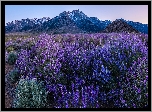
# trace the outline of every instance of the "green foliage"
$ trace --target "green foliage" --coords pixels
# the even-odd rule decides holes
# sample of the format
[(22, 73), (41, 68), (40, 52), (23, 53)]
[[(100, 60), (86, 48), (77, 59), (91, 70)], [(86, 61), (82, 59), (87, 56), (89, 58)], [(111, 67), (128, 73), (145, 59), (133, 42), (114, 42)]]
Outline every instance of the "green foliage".
[(10, 45), (7, 49), (7, 53), (8, 52), (14, 51), (14, 48), (11, 46)]
[(13, 84), (17, 82), (18, 81), (20, 76), (19, 73), (18, 69), (14, 69), (8, 74), (8, 78), (9, 82)]
[(16, 90), (16, 94), (13, 104), (13, 108), (44, 108), (46, 105), (47, 93), (42, 82), (38, 82), (34, 79), (30, 79), (26, 78), (27, 79), (22, 79), (20, 80), (18, 85), (17, 86)]
[(13, 52), (11, 52), (8, 56), (8, 64), (12, 65), (15, 64), (17, 57), (17, 55)]

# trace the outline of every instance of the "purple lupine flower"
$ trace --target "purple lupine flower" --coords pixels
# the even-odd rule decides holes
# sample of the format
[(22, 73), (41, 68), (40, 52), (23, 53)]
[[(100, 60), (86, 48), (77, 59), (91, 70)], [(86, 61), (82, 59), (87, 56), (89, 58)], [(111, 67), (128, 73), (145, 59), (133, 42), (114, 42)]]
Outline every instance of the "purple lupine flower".
[[(67, 75), (71, 73), (71, 76), (77, 77), (76, 82), (73, 80), (72, 91), (70, 92), (76, 95), (77, 93), (75, 90), (77, 90), (78, 86), (85, 84), (86, 82), (85, 78), (88, 77), (88, 80), (97, 79), (99, 82), (101, 78), (105, 84), (112, 80), (111, 74), (113, 73), (122, 74), (126, 74), (127, 70), (130, 74), (134, 75), (139, 76), (138, 79), (141, 80), (140, 83), (144, 83), (144, 91), (148, 91), (147, 90), (148, 85), (148, 70), (145, 65), (144, 61), (146, 61), (148, 57), (147, 55), (148, 49), (142, 41), (138, 39), (138, 35), (133, 36), (132, 34), (126, 34), (124, 33), (120, 34), (114, 33), (109, 34), (96, 34), (88, 35), (90, 34), (82, 35), (77, 34), (76, 36), (72, 37), (72, 35), (63, 35), (66, 37), (59, 43), (53, 40), (57, 37), (51, 35), (43, 34), (38, 37), (37, 40), (33, 40), (33, 38), (27, 40), (30, 41), (35, 41), (35, 49), (34, 47), (30, 50), (24, 49), (24, 53), (22, 49), (20, 54), (19, 52), (19, 57), (16, 64), (22, 74), (27, 75), (33, 74), (39, 77), (43, 77), (47, 85), (50, 85), (50, 89), (47, 91), (53, 91), (55, 95), (54, 97), (59, 100), (56, 101), (57, 107), (67, 107), (68, 102), (67, 97), (75, 97), (68, 93), (64, 84), (62, 90), (59, 89), (60, 87), (54, 84), (51, 85), (51, 80), (56, 80), (56, 78), (60, 72)], [(96, 90), (92, 84), (89, 88), (88, 85), (82, 90), (83, 94), (82, 95), (84, 99), (82, 100), (84, 108), (89, 107), (92, 100), (93, 106), (98, 97), (96, 97), (101, 92), (98, 86)], [(128, 77), (126, 80), (121, 78), (119, 83), (120, 87), (123, 85), (121, 81), (123, 81), (127, 85), (124, 87), (135, 87), (135, 86), (131, 86), (131, 81), (133, 77)], [(141, 76), (137, 73), (136, 69), (138, 69), (142, 72), (139, 68), (142, 64), (138, 63), (141, 61), (144, 65), (142, 69), (147, 74), (142, 77)], [(33, 50), (35, 50), (37, 54), (33, 59), (29, 58)], [(98, 45), (94, 42), (100, 40), (100, 44), (104, 41), (106, 41), (104, 46)], [(113, 98), (118, 91), (114, 90), (110, 93), (112, 94), (111, 98)], [(140, 58), (145, 57), (142, 62), (140, 59), (139, 62), (132, 64), (133, 61), (136, 62), (140, 56)], [(118, 69), (116, 73), (113, 69), (108, 67), (113, 64), (117, 70)], [(62, 91), (63, 97), (58, 99), (58, 93)], [(71, 44), (66, 40), (70, 40), (74, 38), (75, 43)], [(140, 87), (141, 91), (141, 86), (136, 85), (136, 86), (135, 91), (138, 92)], [(72, 102), (73, 107), (79, 107), (79, 105)], [(124, 105), (131, 107), (126, 101)], [(122, 95), (127, 91), (123, 89), (123, 93), (121, 90)], [(102, 97), (107, 95), (107, 93), (103, 93)], [(131, 65), (133, 69), (128, 69)], [(134, 67), (138, 64), (138, 67)], [(65, 69), (62, 71), (63, 67)], [(50, 72), (52, 74), (50, 77)], [(82, 79), (79, 78), (80, 75)], [(135, 103), (137, 106), (139, 105)], [(112, 51), (115, 50), (115, 52)], [(131, 58), (134, 57), (134, 59)], [(132, 81), (135, 82), (137, 81)], [(146, 97), (146, 93), (145, 94)]]

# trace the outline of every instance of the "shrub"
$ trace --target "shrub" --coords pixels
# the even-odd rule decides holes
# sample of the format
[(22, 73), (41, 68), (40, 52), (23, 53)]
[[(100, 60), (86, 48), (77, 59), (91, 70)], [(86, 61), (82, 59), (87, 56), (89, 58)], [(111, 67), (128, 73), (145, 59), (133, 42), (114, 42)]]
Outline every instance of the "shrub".
[(13, 52), (9, 54), (8, 57), (8, 64), (12, 65), (15, 64), (17, 57), (17, 55)]
[(10, 52), (15, 50), (16, 51), (20, 51), (21, 47), (17, 42), (15, 42), (11, 44), (6, 48), (7, 52)]
[(142, 57), (144, 58), (139, 58), (138, 61), (133, 63), (132, 67), (130, 67), (124, 78), (124, 80), (123, 78), (121, 82), (122, 92), (123, 90), (122, 94), (122, 97), (125, 101), (125, 103), (120, 104), (123, 106), (127, 106), (131, 108), (140, 108), (144, 107), (148, 105), (148, 61), (147, 57)]
[[(138, 60), (139, 56), (140, 57), (148, 56), (148, 49), (141, 41), (138, 37), (133, 37), (127, 36), (122, 34), (122, 38), (121, 35), (116, 39), (115, 40), (113, 39), (108, 42), (104, 47), (100, 48), (100, 47), (95, 50), (95, 54), (94, 59), (98, 61), (95, 65), (99, 63), (99, 62), (103, 64), (99, 64), (100, 67), (99, 70), (101, 69), (102, 65), (108, 69), (111, 73), (111, 75), (115, 78), (116, 78), (121, 75), (123, 75), (127, 72), (128, 68), (132, 65), (133, 62)], [(98, 67), (94, 67), (95, 69)]]
[(119, 105), (114, 105), (117, 107), (121, 107), (122, 105), (120, 100), (116, 100), (119, 102), (113, 101), (111, 100), (114, 99), (119, 99), (122, 97), (119, 97), (120, 92), (121, 84), (120, 80), (124, 81), (122, 79), (128, 71), (128, 69), (132, 66), (133, 62), (138, 60), (138, 58), (140, 58), (144, 57), (148, 58), (148, 49), (145, 45), (138, 37), (134, 37), (132, 38), (129, 36), (122, 35), (122, 37), (119, 35), (117, 38), (113, 39), (114, 38), (109, 39), (109, 42), (107, 43), (102, 47), (99, 46), (92, 50), (92, 51), (94, 55), (92, 58), (93, 58), (93, 73), (90, 77), (94, 80), (97, 80), (95, 81), (99, 86), (100, 84), (100, 91), (105, 91), (105, 94), (107, 94), (109, 98), (110, 99), (107, 99), (108, 102), (112, 102)]
[(46, 106), (46, 100), (47, 94), (45, 88), (42, 86), (44, 86), (42, 82), (38, 82), (34, 79), (30, 79), (26, 78), (27, 79), (22, 79), (20, 80), (18, 85), (17, 86), (15, 93), (15, 95), (16, 93), (15, 98), (13, 102), (13, 108), (42, 108)]
[(139, 58), (138, 61), (133, 62), (133, 65), (129, 68), (127, 73), (122, 77), (122, 76), (119, 77), (119, 81), (118, 82), (120, 86), (120, 88), (114, 88), (109, 91), (108, 96), (109, 99), (113, 99), (115, 106), (119, 108), (142, 108), (148, 106), (148, 61), (146, 57), (142, 57), (144, 58)]
[(11, 46), (10, 45), (7, 49), (7, 53), (8, 52), (14, 51), (14, 48)]
[(17, 82), (18, 81), (20, 77), (18, 69), (14, 69), (9, 73), (8, 78), (9, 82), (13, 84)]

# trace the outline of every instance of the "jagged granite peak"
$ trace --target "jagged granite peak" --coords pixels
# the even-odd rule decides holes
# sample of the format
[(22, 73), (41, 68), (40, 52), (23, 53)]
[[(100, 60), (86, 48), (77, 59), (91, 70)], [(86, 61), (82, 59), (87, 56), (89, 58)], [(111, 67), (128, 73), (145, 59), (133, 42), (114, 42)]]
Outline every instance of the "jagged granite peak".
[(74, 21), (75, 21), (88, 18), (87, 14), (86, 16), (82, 11), (79, 11), (79, 8), (78, 10), (74, 10), (71, 12), (70, 13), (69, 17)]
[(100, 32), (107, 33), (117, 32), (115, 33), (123, 32), (127, 32), (131, 33), (132, 32), (139, 33), (139, 31), (138, 31), (132, 27), (132, 26), (128, 24), (122, 19), (117, 19), (110, 24), (102, 31)]
[(60, 12), (59, 16), (69, 16), (70, 12), (69, 11), (65, 11), (61, 13)]

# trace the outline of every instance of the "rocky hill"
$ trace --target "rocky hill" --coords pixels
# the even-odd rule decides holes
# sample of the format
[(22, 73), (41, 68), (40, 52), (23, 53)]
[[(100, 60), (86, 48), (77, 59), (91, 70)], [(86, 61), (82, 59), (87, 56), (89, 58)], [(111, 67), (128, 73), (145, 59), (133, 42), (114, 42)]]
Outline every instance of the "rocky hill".
[(100, 32), (106, 33), (117, 32), (115, 33), (123, 32), (127, 32), (131, 33), (132, 32), (139, 33), (139, 31), (135, 29), (130, 25), (128, 24), (124, 21), (120, 19), (118, 19), (114, 21), (110, 24), (102, 31)]

